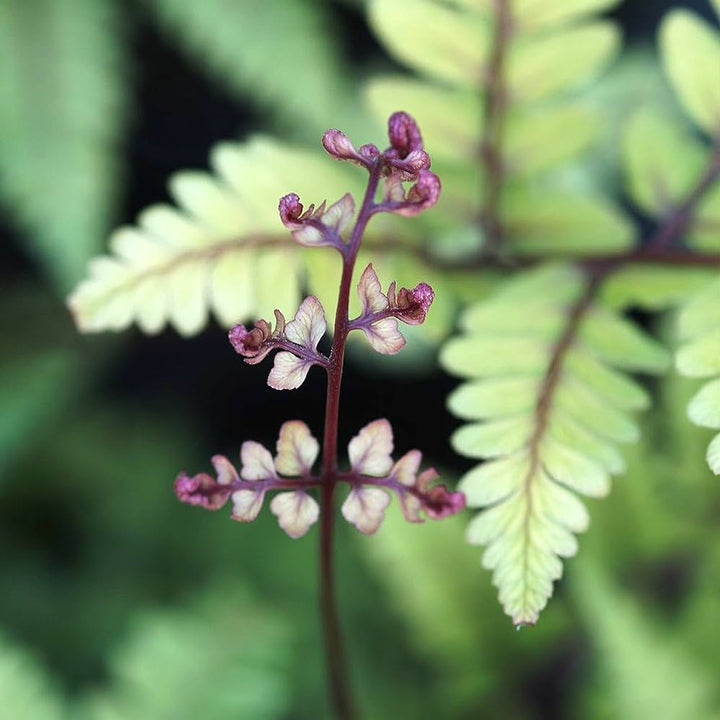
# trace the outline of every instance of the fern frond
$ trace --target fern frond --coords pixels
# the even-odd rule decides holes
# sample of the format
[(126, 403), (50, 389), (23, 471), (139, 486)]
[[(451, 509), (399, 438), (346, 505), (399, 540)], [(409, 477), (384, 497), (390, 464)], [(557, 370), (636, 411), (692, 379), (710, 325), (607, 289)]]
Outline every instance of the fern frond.
[[(348, 189), (359, 198), (362, 190), (362, 175), (357, 169), (329, 161), (323, 154), (258, 137), (247, 143), (221, 143), (212, 150), (211, 163), (214, 173), (187, 171), (175, 174), (170, 181), (170, 192), (178, 207), (155, 205), (141, 212), (137, 226), (120, 227), (110, 238), (111, 255), (97, 258), (90, 263), (89, 275), (67, 300), (81, 331), (123, 330), (134, 322), (146, 333), (157, 333), (169, 322), (183, 335), (196, 334), (207, 324), (210, 309), (224, 327), (249, 318), (271, 317), (274, 308), (293, 313), (299, 303), (301, 286), (306, 279), (331, 316), (334, 311), (337, 293), (336, 255), (329, 250), (300, 251), (277, 217), (277, 199), (292, 190), (307, 202), (333, 201), (338, 188)], [(446, 333), (454, 304), (447, 279), (432, 271), (420, 257), (416, 260), (396, 244), (403, 240), (411, 250), (419, 247), (413, 237), (418, 227), (389, 216), (376, 218), (366, 237), (379, 277), (412, 286), (421, 280), (434, 283), (436, 290), (447, 287), (428, 320), (436, 338)], [(382, 238), (391, 237), (395, 245), (385, 246)]]
[[(417, 72), (421, 79), (398, 76), (377, 77), (368, 83), (365, 96), (378, 118), (401, 106), (416, 117), (423, 130), (426, 146), (446, 165), (438, 165), (443, 178), (444, 206), (457, 216), (474, 218), (488, 244), (496, 246), (501, 238), (513, 252), (552, 253), (596, 252), (628, 247), (632, 237), (631, 227), (621, 213), (604, 198), (569, 192), (546, 181), (541, 192), (531, 183), (537, 174), (549, 172), (588, 149), (601, 133), (602, 123), (598, 108), (566, 98), (567, 93), (585, 83), (612, 59), (619, 47), (619, 33), (611, 22), (587, 20), (589, 15), (615, 5), (615, 0), (580, 0), (558, 3), (463, 0), (452, 5), (434, 0), (401, 0), (391, 3), (375, 0), (369, 6), (371, 24), (391, 54)], [(406, 33), (413, 34), (414, 43), (405, 42)], [(395, 32), (401, 21), (407, 33)]]
[[(691, 400), (688, 406), (688, 415), (695, 424), (705, 427), (720, 430), (720, 279), (716, 278), (691, 297), (681, 310), (678, 317), (678, 331), (683, 344), (676, 353), (676, 367), (681, 374), (689, 377), (712, 378), (697, 393)], [(710, 443), (707, 452), (707, 460), (711, 469), (716, 475), (720, 475), (720, 432)]]
[(59, 287), (66, 291), (79, 278), (86, 262), (99, 248), (100, 239), (108, 232), (120, 176), (117, 144), (125, 123), (125, 80), (121, 54), (121, 21), (115, 3), (104, 0), (71, 0), (61, 3), (45, 0), (29, 3), (22, 0), (0, 0), (0, 194), (20, 225), (29, 231), (30, 248)]
[(534, 624), (552, 592), (552, 584), (563, 572), (560, 558), (574, 555), (578, 546), (574, 534), (587, 529), (588, 513), (574, 493), (600, 498), (609, 492), (611, 475), (624, 471), (624, 464), (616, 445), (637, 440), (640, 432), (630, 413), (648, 406), (648, 398), (643, 388), (621, 371), (659, 373), (667, 369), (667, 352), (632, 324), (593, 302), (599, 279), (589, 279), (572, 267), (562, 265), (540, 268), (517, 277), (489, 300), (469, 308), (463, 319), (464, 335), (446, 343), (440, 359), (446, 370), (471, 380), (452, 393), (448, 406), (455, 415), (473, 422), (458, 429), (451, 441), (461, 455), (490, 460), (468, 472), (460, 482), (470, 506), (485, 508), (468, 526), (467, 541), (487, 546), (482, 564), (492, 571), (503, 607), (517, 625)]

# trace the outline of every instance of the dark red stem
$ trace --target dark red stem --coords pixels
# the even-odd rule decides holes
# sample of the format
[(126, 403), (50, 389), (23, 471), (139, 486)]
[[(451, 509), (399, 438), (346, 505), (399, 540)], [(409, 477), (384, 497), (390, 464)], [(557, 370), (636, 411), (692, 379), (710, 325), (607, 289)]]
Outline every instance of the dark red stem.
[(348, 314), (354, 267), (364, 231), (375, 206), (375, 197), (382, 167), (379, 160), (371, 169), (367, 189), (347, 249), (343, 256), (343, 267), (334, 324), (333, 344), (327, 369), (328, 378), (323, 446), (319, 572), (320, 576), (321, 615), (323, 628), (326, 664), (330, 694), (334, 711), (339, 720), (354, 720), (356, 713), (349, 687), (347, 666), (342, 638), (335, 594), (333, 551), (334, 497), (338, 476), (338, 432), (340, 393), (346, 341), (349, 330)]

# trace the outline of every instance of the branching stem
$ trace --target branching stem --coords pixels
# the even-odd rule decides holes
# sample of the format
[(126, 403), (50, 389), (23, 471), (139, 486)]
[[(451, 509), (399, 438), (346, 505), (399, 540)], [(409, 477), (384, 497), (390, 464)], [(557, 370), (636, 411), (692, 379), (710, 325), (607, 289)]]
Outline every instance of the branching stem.
[(347, 252), (343, 254), (343, 267), (334, 324), (333, 344), (327, 369), (328, 379), (323, 447), (320, 542), (320, 578), (321, 616), (323, 628), (327, 674), (333, 708), (339, 720), (354, 720), (357, 716), (350, 692), (348, 675), (335, 594), (333, 551), (334, 501), (335, 490), (338, 479), (338, 459), (337, 454), (340, 393), (346, 341), (350, 329), (348, 320), (349, 302), (354, 268), (363, 233), (375, 207), (374, 202), (382, 167), (378, 161), (371, 169), (367, 189), (348, 246)]

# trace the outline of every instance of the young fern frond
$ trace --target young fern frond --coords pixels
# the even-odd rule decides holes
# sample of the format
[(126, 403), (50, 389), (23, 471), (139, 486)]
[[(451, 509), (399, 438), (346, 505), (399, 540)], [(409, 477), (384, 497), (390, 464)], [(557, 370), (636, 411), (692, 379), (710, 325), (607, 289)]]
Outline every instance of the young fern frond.
[[(710, 378), (693, 397), (688, 406), (688, 415), (695, 424), (713, 429), (720, 430), (720, 278), (716, 278), (697, 293), (682, 307), (678, 319), (678, 328), (680, 337), (683, 342), (676, 355), (676, 367), (681, 374), (689, 377)], [(710, 442), (707, 452), (707, 460), (711, 469), (716, 475), (720, 475), (720, 432)]]
[(587, 511), (574, 493), (600, 498), (609, 492), (611, 476), (625, 469), (616, 445), (637, 440), (640, 431), (630, 413), (647, 407), (648, 399), (644, 389), (621, 371), (659, 373), (667, 369), (668, 353), (634, 325), (597, 304), (594, 299), (601, 276), (586, 277), (581, 271), (565, 264), (531, 270), (508, 283), (495, 296), (468, 309), (463, 319), (464, 335), (445, 344), (440, 361), (449, 372), (470, 379), (451, 395), (448, 405), (454, 414), (473, 423), (463, 426), (453, 435), (453, 446), (462, 455), (489, 460), (468, 472), (460, 482), (469, 506), (485, 509), (469, 525), (466, 538), (473, 544), (487, 545), (482, 564), (493, 571), (493, 580), (499, 590), (500, 601), (516, 625), (534, 624), (552, 592), (552, 584), (563, 572), (560, 558), (574, 555), (578, 546), (573, 534), (587, 529)]

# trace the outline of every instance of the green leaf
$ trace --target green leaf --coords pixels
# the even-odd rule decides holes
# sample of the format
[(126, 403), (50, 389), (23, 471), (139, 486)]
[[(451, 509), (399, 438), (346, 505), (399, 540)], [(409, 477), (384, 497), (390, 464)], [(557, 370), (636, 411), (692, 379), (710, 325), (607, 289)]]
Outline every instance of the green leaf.
[(613, 309), (618, 310), (636, 307), (655, 312), (675, 307), (681, 303), (711, 276), (713, 271), (705, 268), (683, 267), (672, 267), (657, 265), (630, 265), (615, 271), (604, 284), (602, 290), (603, 303)]
[(502, 214), (511, 247), (519, 252), (540, 255), (559, 253), (578, 255), (617, 251), (630, 247), (633, 235), (633, 227), (620, 211), (607, 200), (600, 197), (578, 195), (546, 190), (531, 191), (518, 189), (507, 194), (503, 201)]
[(250, 598), (247, 592), (235, 585), (216, 589), (196, 605), (184, 610), (148, 612), (136, 618), (130, 636), (114, 655), (112, 665), (113, 682), (108, 692), (93, 695), (82, 707), (88, 720), (124, 720), (128, 718), (152, 718), (156, 720), (230, 720), (241, 717), (263, 720), (285, 717), (290, 705), (287, 677), (290, 655), (289, 630), (285, 620)]
[(720, 433), (713, 438), (708, 447), (706, 458), (709, 466), (715, 475), (720, 475)]
[(349, 89), (353, 86), (346, 82), (347, 70), (343, 66), (331, 18), (317, 3), (275, 2), (258, 4), (249, 0), (237, 0), (229, 4), (223, 0), (207, 0), (199, 3), (180, 0), (149, 0), (149, 4), (161, 22), (203, 68), (215, 74), (242, 97), (250, 95), (270, 107), (294, 127), (305, 127), (311, 137), (331, 126), (340, 126), (349, 132), (359, 116), (357, 102)]
[(0, 365), (0, 404), (3, 409), (0, 419), (0, 472), (13, 460), (15, 455), (33, 442), (32, 431), (42, 422), (62, 411), (66, 401), (78, 384), (80, 375), (77, 357), (68, 350), (47, 350), (20, 361)]
[(715, 676), (697, 662), (685, 644), (684, 638), (677, 636), (667, 624), (656, 621), (648, 611), (647, 603), (640, 603), (616, 589), (598, 569), (590, 570), (585, 567), (573, 583), (586, 626), (594, 646), (598, 669), (593, 681), (592, 692), (598, 712), (583, 715), (584, 717), (649, 718), (656, 720), (715, 720), (717, 716), (715, 701)]
[(620, 35), (615, 25), (608, 22), (593, 22), (585, 25), (551, 34), (519, 38), (512, 46), (508, 61), (508, 90), (513, 101), (519, 104), (534, 102), (583, 83), (596, 74), (616, 55), (620, 47)]
[(451, 372), (473, 380), (457, 389), (450, 397), (449, 408), (465, 419), (481, 420), (460, 428), (451, 439), (458, 454), (490, 460), (469, 471), (459, 482), (469, 506), (483, 509), (468, 526), (467, 539), (472, 544), (486, 545), (482, 564), (493, 572), (501, 603), (516, 625), (534, 624), (552, 592), (552, 584), (563, 573), (560, 558), (575, 555), (578, 546), (574, 534), (586, 530), (589, 520), (586, 509), (574, 493), (603, 498), (610, 490), (610, 474), (622, 472), (625, 466), (615, 447), (616, 443), (637, 441), (640, 432), (629, 412), (648, 406), (647, 392), (617, 369), (660, 373), (669, 365), (667, 352), (633, 325), (592, 302), (594, 289), (577, 269), (554, 264), (527, 272), (506, 283), (491, 299), (470, 308), (463, 319), (465, 334), (446, 343), (441, 352), (441, 364)]
[[(707, 377), (714, 378), (700, 389), (691, 400), (688, 407), (688, 415), (694, 423), (702, 426), (720, 429), (720, 280), (716, 278), (690, 297), (679, 313), (678, 320), (679, 335), (686, 342), (678, 349), (675, 360), (677, 369), (680, 374), (692, 377)], [(707, 452), (708, 465), (715, 474), (720, 475), (720, 433), (711, 442)]]
[(683, 9), (675, 9), (666, 16), (661, 27), (660, 38), (662, 53), (666, 71), (683, 106), (693, 120), (711, 136), (717, 136), (720, 132), (720, 83), (718, 79), (720, 72), (720, 37), (718, 33), (693, 13)]
[(59, 694), (48, 678), (46, 671), (40, 665), (37, 660), (22, 650), (14, 646), (6, 639), (0, 636), (0, 696), (2, 697), (3, 715), (14, 720), (60, 720), (67, 716)]
[(642, 109), (632, 116), (626, 127), (623, 137), (623, 156), (630, 194), (634, 202), (643, 210), (653, 216), (665, 216), (684, 201), (695, 186), (707, 162), (708, 151), (697, 139), (678, 124), (669, 121), (652, 110)]
[(597, 137), (602, 127), (601, 119), (598, 113), (585, 106), (565, 104), (539, 110), (522, 110), (509, 114), (508, 119), (507, 135), (504, 152), (508, 175), (512, 177), (519, 175), (525, 176), (545, 170), (570, 159), (586, 149)]
[(588, 15), (608, 10), (619, 4), (619, 0), (566, 0), (562, 2), (548, 2), (544, 0), (513, 0), (512, 6), (514, 18), (522, 32), (527, 32), (550, 28), (568, 24)]
[(369, 7), (370, 24), (388, 50), (400, 61), (429, 77), (464, 87), (480, 87), (483, 82), (483, 65), (489, 51), (490, 27), (484, 14), (470, 10), (465, 11), (430, 0), (371, 0)]
[(0, 0), (0, 192), (20, 225), (29, 233), (30, 249), (60, 289), (67, 290), (80, 276), (86, 262), (99, 248), (102, 237), (106, 234), (114, 208), (121, 175), (117, 144), (125, 125), (125, 82), (120, 43), (122, 20), (114, 3), (104, 0), (70, 0), (60, 4), (47, 0), (28, 3), (23, 0)]

